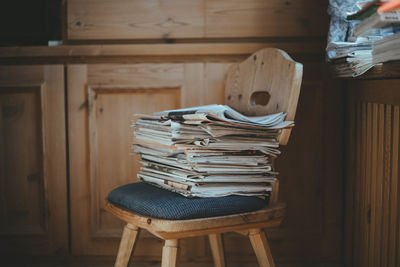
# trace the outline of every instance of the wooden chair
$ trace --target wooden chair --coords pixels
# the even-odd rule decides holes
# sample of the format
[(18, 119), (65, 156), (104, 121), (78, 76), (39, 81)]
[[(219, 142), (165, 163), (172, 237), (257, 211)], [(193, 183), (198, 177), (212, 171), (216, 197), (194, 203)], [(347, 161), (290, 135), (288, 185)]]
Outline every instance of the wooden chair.
[[(260, 266), (275, 266), (265, 233), (263, 232), (263, 228), (279, 226), (285, 215), (285, 205), (278, 202), (278, 183), (274, 183), (269, 205), (256, 211), (217, 217), (183, 220), (169, 220), (152, 218), (140, 215), (126, 209), (117, 206), (109, 202), (106, 203), (106, 210), (127, 223), (124, 229), (115, 265), (119, 267), (127, 266), (137, 237), (140, 229), (145, 229), (165, 241), (162, 253), (162, 267), (171, 267), (176, 265), (178, 250), (178, 239), (203, 235), (208, 235), (214, 261), (216, 267), (225, 266), (225, 262), (221, 234), (227, 232), (237, 232), (249, 237)], [(295, 62), (284, 51), (273, 48), (266, 48), (255, 53), (241, 63), (235, 64), (229, 69), (226, 82), (226, 103), (238, 111), (247, 115), (263, 115), (283, 111), (287, 113), (287, 120), (294, 120), (299, 95), (302, 76), (302, 64)], [(284, 129), (278, 138), (281, 145), (286, 145), (290, 135), (290, 129)]]

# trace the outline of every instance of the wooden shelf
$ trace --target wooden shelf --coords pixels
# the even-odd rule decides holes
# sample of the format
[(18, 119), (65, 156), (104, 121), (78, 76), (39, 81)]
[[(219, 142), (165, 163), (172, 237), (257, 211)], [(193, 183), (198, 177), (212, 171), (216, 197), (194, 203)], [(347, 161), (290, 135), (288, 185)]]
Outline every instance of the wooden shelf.
[(40, 46), (32, 47), (6, 47), (0, 48), (0, 64), (15, 64), (31, 62), (34, 63), (61, 63), (102, 62), (156, 62), (162, 60), (174, 61), (223, 60), (235, 58), (239, 60), (260, 49), (267, 47), (277, 47), (287, 52), (295, 57), (299, 55), (310, 58), (316, 57), (320, 60), (323, 54), (323, 43), (318, 41), (310, 41), (308, 42), (260, 42), (238, 43), (200, 43), (195, 44), (191, 43), (167, 44), (133, 44), (87, 45), (66, 45), (51, 47)]
[(393, 79), (400, 78), (400, 61), (391, 61), (393, 62), (388, 62), (376, 65), (364, 74), (360, 76), (356, 77), (345, 77), (339, 79), (348, 80), (367, 80), (388, 79)]
[(400, 76), (400, 61), (391, 61), (393, 62), (388, 62), (374, 66), (373, 68), (363, 75), (362, 74), (359, 78), (358, 76), (357, 79), (382, 79), (399, 78)]

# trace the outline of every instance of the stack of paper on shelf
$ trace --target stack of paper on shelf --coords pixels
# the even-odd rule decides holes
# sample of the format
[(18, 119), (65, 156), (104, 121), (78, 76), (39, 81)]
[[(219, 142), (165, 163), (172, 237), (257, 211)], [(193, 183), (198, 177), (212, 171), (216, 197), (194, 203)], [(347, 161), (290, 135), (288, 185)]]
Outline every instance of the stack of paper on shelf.
[(331, 63), (331, 67), (336, 76), (341, 77), (353, 77), (358, 76), (364, 73), (368, 70), (373, 67), (372, 60), (372, 41), (363, 40), (358, 42), (333, 42), (328, 45), (327, 50), (328, 56)]
[(373, 46), (373, 53), (372, 51), (373, 59), (373, 63), (375, 64), (396, 60), (400, 60), (400, 33), (399, 33), (392, 35), (375, 42)]
[(226, 106), (220, 105), (209, 105), (191, 108), (158, 112), (153, 115), (138, 114), (139, 119), (133, 125), (136, 142), (133, 146), (134, 151), (140, 154), (142, 166), (138, 176), (141, 180), (178, 193), (188, 197), (217, 197), (230, 195), (267, 196), (271, 190), (272, 183), (276, 182), (276, 174), (272, 168), (270, 158), (276, 156), (280, 153), (277, 137), (283, 128), (293, 127), (293, 122), (285, 121), (285, 113), (279, 113), (266, 116), (250, 117), (245, 116)]
[(400, 23), (400, 11), (396, 10), (398, 11), (381, 12), (383, 13), (376, 12), (367, 18), (361, 21), (359, 24), (355, 25), (354, 30), (354, 36), (367, 36), (372, 29), (382, 28), (399, 25)]
[(387, 51), (384, 55), (375, 56), (376, 52), (372, 52), (372, 47), (375, 42), (382, 43), (381, 40), (400, 31), (400, 9), (399, 11), (400, 0), (384, 1), (386, 0), (376, 0), (372, 1), (358, 1), (352, 9), (352, 13), (347, 13), (347, 19), (339, 23), (333, 25), (346, 25), (346, 35), (336, 27), (332, 27), (332, 31), (339, 30), (336, 32), (343, 34), (335, 38), (338, 40), (331, 40), (327, 47), (327, 52), (328, 60), (331, 64), (332, 69), (336, 76), (341, 77), (355, 77), (363, 74), (371, 68), (377, 63), (387, 61), (390, 56), (398, 57), (398, 51), (391, 52)]
[[(369, 1), (361, 2), (364, 4), (357, 3), (361, 9), (353, 13), (347, 15), (347, 20), (356, 22), (356, 26), (355, 24), (352, 34), (352, 38), (363, 36), (365, 37), (372, 36), (378, 36), (373, 30), (386, 28), (398, 25), (400, 24), (400, 11), (393, 8), (393, 1), (373, 0), (375, 1)], [(387, 8), (388, 5), (392, 7), (392, 8)]]

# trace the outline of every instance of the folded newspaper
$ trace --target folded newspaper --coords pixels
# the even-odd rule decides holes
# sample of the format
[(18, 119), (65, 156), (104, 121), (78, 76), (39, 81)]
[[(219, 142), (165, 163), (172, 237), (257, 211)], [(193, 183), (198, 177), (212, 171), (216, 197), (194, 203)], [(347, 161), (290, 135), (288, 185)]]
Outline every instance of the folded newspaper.
[(273, 170), (270, 159), (280, 154), (277, 137), (283, 128), (294, 127), (294, 122), (285, 120), (285, 113), (279, 113), (263, 116), (248, 117), (227, 106), (221, 105), (208, 105), (197, 107), (157, 112), (152, 115), (136, 114), (139, 118), (133, 125), (136, 142), (132, 146), (134, 151), (142, 156), (140, 162), (142, 166), (138, 174), (138, 178), (143, 181), (178, 193), (188, 197), (217, 197), (231, 195), (259, 196), (267, 199), (273, 183), (277, 181), (277, 173)]

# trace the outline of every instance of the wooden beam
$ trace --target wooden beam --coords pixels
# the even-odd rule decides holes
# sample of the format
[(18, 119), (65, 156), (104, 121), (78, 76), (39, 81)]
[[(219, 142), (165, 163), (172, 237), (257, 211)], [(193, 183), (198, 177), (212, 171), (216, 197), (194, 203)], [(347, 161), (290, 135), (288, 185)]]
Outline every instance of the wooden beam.
[(36, 57), (98, 57), (105, 56), (109, 57), (126, 56), (194, 56), (205, 56), (216, 55), (220, 56), (235, 55), (249, 55), (258, 50), (267, 47), (278, 47), (289, 53), (302, 53), (321, 54), (321, 50), (323, 46), (321, 42), (255, 42), (251, 43), (194, 43), (164, 44), (121, 44), (99, 45), (66, 45), (50, 47), (44, 46), (8, 47), (0, 48), (0, 58), (13, 58)]

